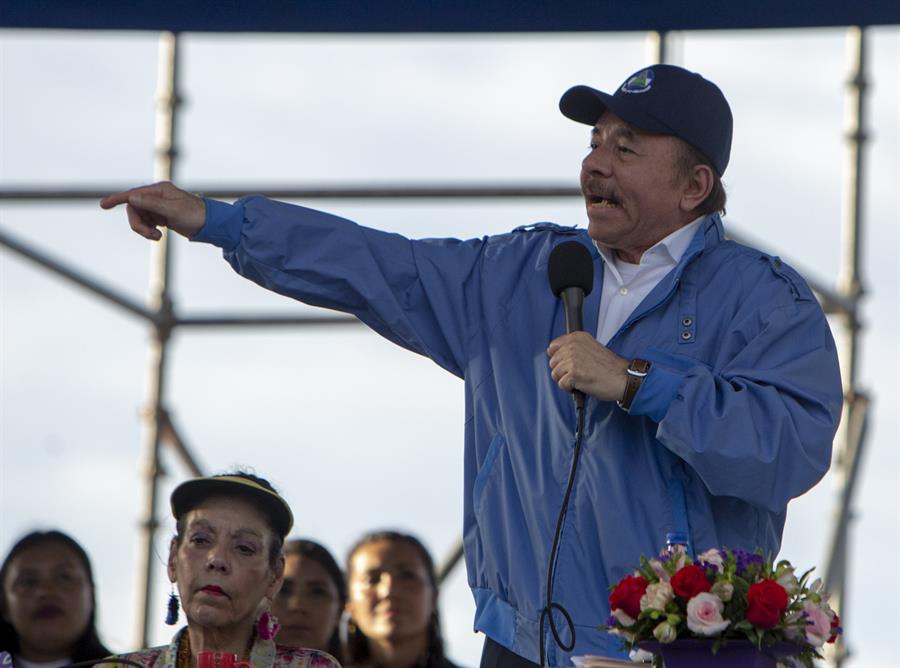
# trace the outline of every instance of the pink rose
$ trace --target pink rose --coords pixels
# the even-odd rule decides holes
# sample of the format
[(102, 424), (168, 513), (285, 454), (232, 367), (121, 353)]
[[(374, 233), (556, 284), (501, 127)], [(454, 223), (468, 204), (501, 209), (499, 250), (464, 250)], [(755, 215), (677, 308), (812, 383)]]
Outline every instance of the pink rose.
[(815, 647), (820, 647), (828, 641), (832, 634), (832, 627), (833, 613), (828, 609), (821, 607), (812, 601), (806, 601), (804, 604), (804, 611), (807, 617), (806, 636), (807, 641)]
[(722, 618), (722, 612), (725, 604), (716, 596), (707, 592), (703, 592), (696, 595), (687, 602), (687, 625), (690, 630), (698, 635), (707, 636), (717, 635), (723, 631), (729, 626), (730, 622)]

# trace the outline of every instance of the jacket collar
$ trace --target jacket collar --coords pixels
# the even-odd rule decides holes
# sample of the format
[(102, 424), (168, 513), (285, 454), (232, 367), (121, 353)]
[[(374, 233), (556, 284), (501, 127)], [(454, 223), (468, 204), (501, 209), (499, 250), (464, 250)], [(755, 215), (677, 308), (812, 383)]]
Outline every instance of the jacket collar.
[[(664, 277), (635, 309), (617, 333), (610, 340), (609, 344), (614, 344), (620, 333), (649, 312), (669, 299), (686, 268), (697, 256), (721, 243), (725, 237), (723, 225), (719, 214), (709, 214), (702, 220), (687, 248), (675, 268)], [(595, 336), (598, 323), (600, 296), (602, 292), (603, 271), (599, 251), (595, 250), (595, 267), (596, 285), (585, 302), (586, 318), (585, 329)]]

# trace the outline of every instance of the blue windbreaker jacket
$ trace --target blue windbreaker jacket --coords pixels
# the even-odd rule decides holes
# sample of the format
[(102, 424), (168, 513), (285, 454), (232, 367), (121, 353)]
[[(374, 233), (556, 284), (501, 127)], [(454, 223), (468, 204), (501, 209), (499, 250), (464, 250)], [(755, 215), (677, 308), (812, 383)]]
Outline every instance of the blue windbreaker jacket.
[[(668, 532), (685, 530), (695, 551), (720, 546), (778, 552), (788, 501), (810, 489), (829, 468), (832, 440), (841, 414), (842, 392), (834, 343), (822, 310), (805, 282), (779, 259), (724, 239), (721, 221), (715, 214), (705, 219), (677, 267), (656, 286), (607, 345), (621, 357), (650, 359), (653, 365), (627, 414), (613, 403), (587, 398), (584, 446), (562, 534), (553, 599), (567, 609), (575, 624), (577, 646), (568, 654), (544, 637), (549, 666), (570, 665), (570, 655), (622, 656), (620, 640), (596, 628), (609, 616), (608, 589), (646, 556), (658, 552)], [(539, 662), (539, 617), (546, 598), (546, 565), (574, 451), (574, 402), (551, 379), (546, 351), (549, 342), (565, 332), (563, 309), (548, 287), (547, 260), (555, 244), (576, 238), (594, 257), (596, 285), (585, 301), (584, 322), (595, 335), (603, 273), (600, 256), (583, 230), (542, 223), (497, 236), (465, 241), (450, 239), (413, 240), (364, 227), (326, 213), (251, 196), (231, 205), (207, 199), (207, 223), (195, 240), (219, 244), (235, 271), (263, 286), (309, 304), (352, 313), (381, 335), (432, 360), (466, 381), (464, 540), (468, 578), (477, 606), (474, 627), (526, 659)]]

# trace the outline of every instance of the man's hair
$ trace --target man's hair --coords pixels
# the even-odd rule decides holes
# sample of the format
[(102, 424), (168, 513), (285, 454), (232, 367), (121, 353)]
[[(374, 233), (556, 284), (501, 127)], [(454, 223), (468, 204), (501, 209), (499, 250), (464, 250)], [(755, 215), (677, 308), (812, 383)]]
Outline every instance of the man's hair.
[(704, 165), (709, 167), (713, 176), (713, 186), (708, 196), (694, 209), (694, 213), (698, 216), (717, 212), (725, 216), (727, 195), (721, 178), (708, 160), (695, 148), (682, 140), (678, 140), (679, 150), (675, 162), (678, 178), (689, 178), (697, 165)]

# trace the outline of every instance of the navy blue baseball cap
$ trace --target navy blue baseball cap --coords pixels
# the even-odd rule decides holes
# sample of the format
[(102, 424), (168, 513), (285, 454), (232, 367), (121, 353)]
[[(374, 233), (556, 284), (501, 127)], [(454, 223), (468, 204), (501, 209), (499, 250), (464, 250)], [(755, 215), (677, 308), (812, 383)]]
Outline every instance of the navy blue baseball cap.
[(676, 136), (695, 148), (706, 158), (721, 178), (729, 161), (732, 140), (733, 118), (729, 105), (721, 91), (717, 86), (700, 75), (673, 65), (657, 64), (645, 68), (633, 74), (611, 95), (583, 85), (573, 87), (564, 93), (559, 102), (560, 111), (570, 119), (593, 126), (607, 109), (631, 125), (650, 132)]

